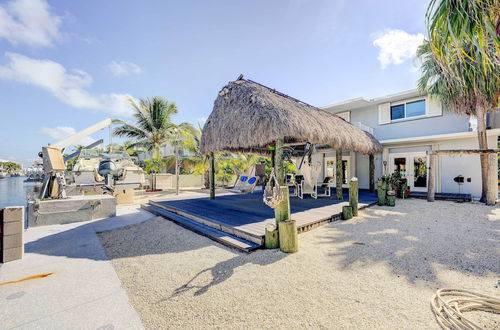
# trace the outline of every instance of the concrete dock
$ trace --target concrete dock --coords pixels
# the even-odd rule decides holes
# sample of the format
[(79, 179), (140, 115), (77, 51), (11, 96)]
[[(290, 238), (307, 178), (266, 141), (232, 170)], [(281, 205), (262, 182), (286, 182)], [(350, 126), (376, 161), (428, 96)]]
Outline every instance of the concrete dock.
[(127, 295), (120, 282), (102, 247), (96, 232), (114, 229), (150, 219), (153, 215), (133, 205), (117, 207), (117, 216), (102, 220), (29, 228), (24, 234), (25, 254), (23, 259), (0, 265), (0, 329), (144, 329), (139, 316), (129, 303)]

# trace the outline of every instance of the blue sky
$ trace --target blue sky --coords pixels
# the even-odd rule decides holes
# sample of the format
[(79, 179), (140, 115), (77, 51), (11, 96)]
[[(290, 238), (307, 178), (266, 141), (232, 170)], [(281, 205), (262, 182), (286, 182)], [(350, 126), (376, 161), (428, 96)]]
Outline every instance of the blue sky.
[[(418, 75), (414, 61), (414, 51), (423, 38), (426, 1), (417, 0), (397, 1), (272, 0), (256, 1), (156, 1), (94, 0), (78, 1), (56, 0), (11, 0), (0, 2), (0, 159), (9, 159), (29, 165), (41, 147), (108, 117), (114, 117), (130, 120), (130, 109), (123, 100), (128, 96), (138, 98), (159, 95), (177, 103), (180, 112), (173, 120), (196, 123), (209, 115), (217, 93), (228, 81), (236, 79), (239, 74), (272, 87), (311, 104), (320, 106), (359, 96), (374, 97), (414, 88)], [(95, 134), (94, 139), (108, 136), (107, 131)]]

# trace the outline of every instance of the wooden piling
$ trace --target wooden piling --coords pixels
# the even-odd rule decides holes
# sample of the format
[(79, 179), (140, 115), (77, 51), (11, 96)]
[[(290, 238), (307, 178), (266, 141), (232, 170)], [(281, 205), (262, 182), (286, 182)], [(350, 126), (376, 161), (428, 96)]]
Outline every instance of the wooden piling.
[(353, 213), (352, 210), (353, 210), (351, 206), (343, 206), (342, 209), (342, 219), (345, 220), (351, 219), (353, 217)]
[(378, 203), (376, 203), (380, 206), (384, 206), (386, 202), (386, 189), (384, 189), (384, 185), (386, 188), (386, 183), (385, 186), (382, 180), (381, 180), (377, 182), (377, 191)]
[(358, 214), (358, 180), (355, 176), (350, 180), (349, 185), (349, 204), (352, 208), (352, 212), (353, 216), (357, 216)]
[(279, 238), (277, 226), (272, 224), (268, 224), (265, 229), (265, 248), (268, 249), (275, 249), (279, 247)]
[(280, 188), (281, 192), (283, 195), (283, 201), (274, 209), (276, 224), (277, 226), (281, 221), (290, 220), (290, 208), (289, 195), (289, 191), (287, 186), (281, 186)]
[(284, 221), (281, 221), (278, 226), (279, 226), (279, 243), (281, 251), (287, 253), (293, 253), (298, 251), (298, 236), (296, 222), (295, 220), (288, 220)]

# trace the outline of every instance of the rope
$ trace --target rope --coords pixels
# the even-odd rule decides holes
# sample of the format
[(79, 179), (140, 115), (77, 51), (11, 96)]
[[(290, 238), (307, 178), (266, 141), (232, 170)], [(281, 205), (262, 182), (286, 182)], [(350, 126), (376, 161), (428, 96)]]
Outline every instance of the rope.
[[(281, 191), (279, 183), (275, 175), (274, 168), (270, 176), (269, 180), (266, 185), (263, 196), (263, 200), (265, 204), (274, 209), (283, 201), (283, 195)], [(272, 182), (274, 182), (274, 188), (271, 183)]]
[(431, 300), (431, 308), (436, 317), (437, 322), (445, 329), (461, 330), (466, 329), (484, 329), (480, 325), (465, 317), (462, 312), (471, 311), (483, 311), (498, 314), (500, 314), (500, 299), (466, 290), (454, 289), (439, 289)]

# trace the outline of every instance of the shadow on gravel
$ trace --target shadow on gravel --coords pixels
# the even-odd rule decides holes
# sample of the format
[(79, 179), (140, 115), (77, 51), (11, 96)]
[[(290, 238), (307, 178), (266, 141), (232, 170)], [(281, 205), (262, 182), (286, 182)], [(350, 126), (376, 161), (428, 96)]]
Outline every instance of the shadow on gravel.
[(406, 277), (409, 282), (420, 280), (437, 282), (435, 264), (441, 265), (451, 270), (481, 277), (489, 272), (500, 274), (500, 258), (497, 252), (500, 241), (500, 213), (498, 209), (480, 204), (460, 204), (451, 202), (437, 201), (431, 204), (424, 201), (408, 200), (398, 202), (399, 207), (375, 207), (363, 210), (366, 219), (359, 222), (350, 221), (331, 223), (323, 242), (334, 247), (332, 255), (344, 257), (340, 265), (344, 268), (367, 266), (378, 263), (384, 263), (390, 266), (394, 274)]
[[(194, 295), (197, 296), (204, 294), (211, 288), (229, 279), (234, 273), (235, 269), (248, 263), (252, 263), (257, 265), (264, 266), (272, 264), (286, 257), (287, 255), (277, 250), (262, 251), (263, 255), (257, 260), (249, 254), (240, 254), (230, 259), (222, 261), (209, 268), (207, 268), (199, 272), (185, 284), (174, 290), (173, 294), (164, 300), (170, 299), (178, 295), (183, 294), (194, 289)], [(204, 285), (199, 285), (193, 284), (202, 274), (210, 272), (212, 278), (210, 282)]]

